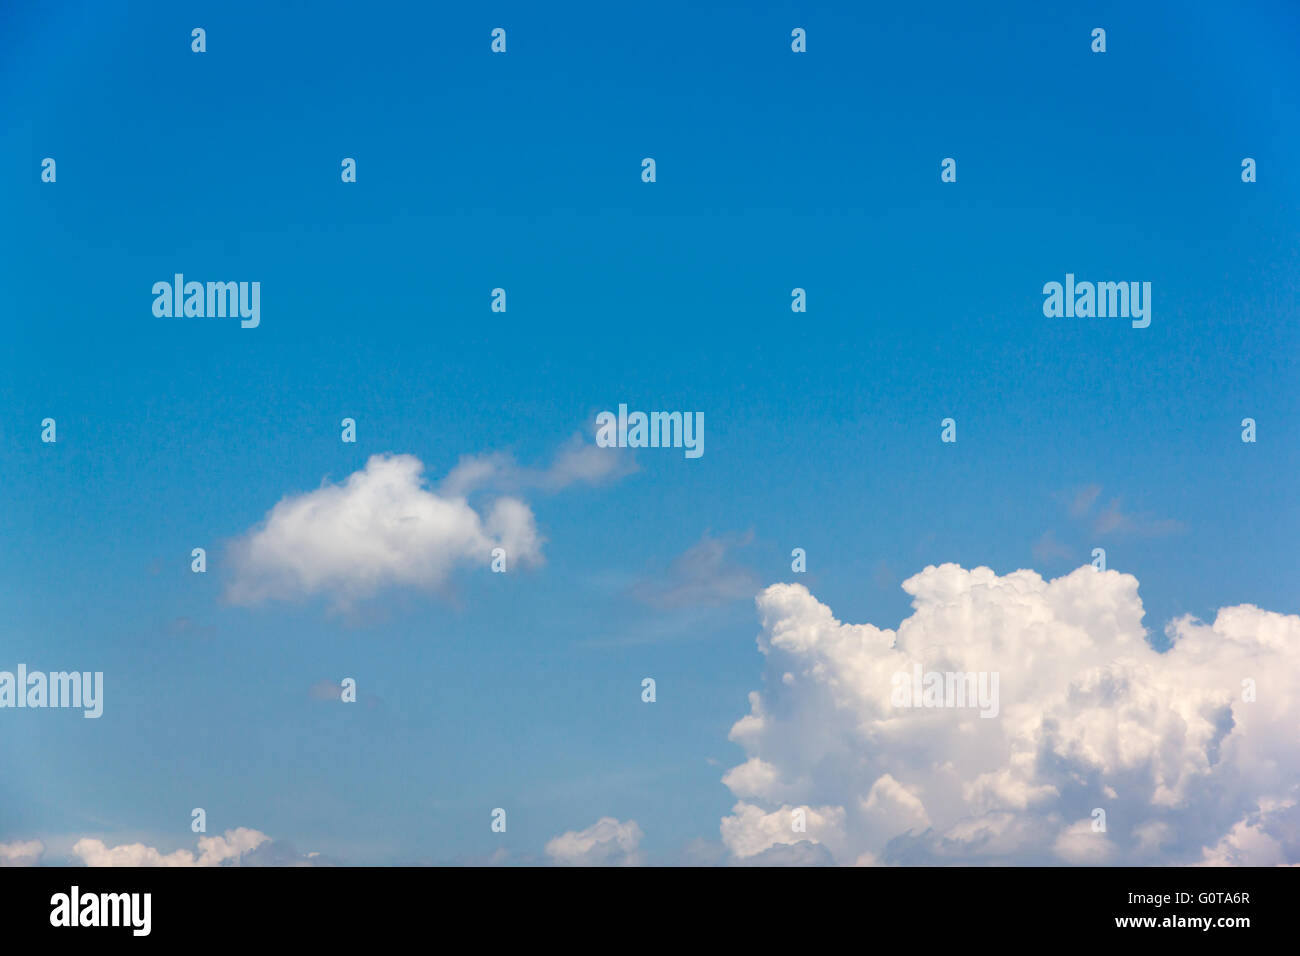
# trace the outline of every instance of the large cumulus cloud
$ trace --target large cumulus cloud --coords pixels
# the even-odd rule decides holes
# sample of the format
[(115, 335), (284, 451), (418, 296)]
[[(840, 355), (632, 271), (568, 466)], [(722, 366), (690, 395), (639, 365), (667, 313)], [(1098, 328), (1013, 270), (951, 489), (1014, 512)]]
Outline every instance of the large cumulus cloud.
[[(1212, 624), (1184, 617), (1167, 626), (1172, 648), (1159, 654), (1147, 642), (1136, 578), (1087, 566), (1049, 582), (1028, 569), (998, 577), (990, 568), (928, 567), (903, 583), (915, 610), (896, 630), (842, 623), (802, 585), (776, 584), (759, 594), (760, 649), (767, 659), (764, 691), (750, 693), (750, 711), (730, 732), (749, 757), (723, 777), (738, 801), (720, 829), (732, 856), (747, 860), (776, 847), (812, 842), (841, 863), (1279, 863), (1300, 861), (1300, 745), (1300, 618), (1246, 605), (1222, 609)], [(916, 662), (926, 671), (997, 673), (1000, 709), (991, 720), (972, 708), (910, 708), (894, 706), (892, 677)], [(807, 831), (794, 832), (790, 817), (801, 807)]]

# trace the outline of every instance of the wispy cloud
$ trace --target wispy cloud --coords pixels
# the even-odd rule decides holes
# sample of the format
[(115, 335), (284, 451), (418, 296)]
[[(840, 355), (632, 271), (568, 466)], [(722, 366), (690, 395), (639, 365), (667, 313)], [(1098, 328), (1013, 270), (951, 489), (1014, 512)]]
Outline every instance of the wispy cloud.
[(713, 537), (706, 531), (701, 540), (675, 559), (662, 575), (644, 579), (633, 586), (632, 595), (646, 604), (665, 609), (713, 606), (743, 599), (750, 599), (757, 589), (758, 579), (753, 571), (736, 563), (733, 558), (734, 551), (750, 544), (753, 539), (752, 533)]
[(454, 497), (464, 497), (482, 490), (517, 493), (532, 490), (556, 492), (573, 485), (599, 485), (611, 482), (634, 472), (637, 467), (631, 452), (626, 449), (599, 447), (576, 434), (559, 449), (550, 465), (544, 468), (528, 468), (520, 466), (509, 453), (499, 452), (462, 457), (439, 486), (440, 493)]
[(1114, 496), (1100, 509), (1094, 507), (1102, 497), (1103, 486), (1093, 483), (1065, 492), (1062, 496), (1065, 500), (1068, 513), (1072, 519), (1086, 524), (1091, 533), (1097, 535), (1129, 535), (1145, 537), (1152, 537), (1175, 533), (1184, 529), (1182, 523), (1172, 519), (1157, 518), (1145, 513), (1128, 512), (1122, 506), (1122, 497)]
[(1053, 563), (1068, 559), (1073, 555), (1072, 551), (1057, 539), (1053, 531), (1049, 529), (1039, 539), (1034, 545), (1032, 551), (1035, 560), (1041, 563)]
[(1074, 492), (1069, 503), (1069, 512), (1072, 518), (1080, 518), (1085, 515), (1099, 496), (1101, 489), (1100, 485), (1090, 484)]
[(1096, 534), (1102, 535), (1111, 534), (1153, 537), (1176, 533), (1184, 529), (1182, 523), (1172, 519), (1159, 519), (1143, 514), (1128, 513), (1121, 509), (1121, 500), (1117, 498), (1111, 500), (1093, 521), (1093, 529)]

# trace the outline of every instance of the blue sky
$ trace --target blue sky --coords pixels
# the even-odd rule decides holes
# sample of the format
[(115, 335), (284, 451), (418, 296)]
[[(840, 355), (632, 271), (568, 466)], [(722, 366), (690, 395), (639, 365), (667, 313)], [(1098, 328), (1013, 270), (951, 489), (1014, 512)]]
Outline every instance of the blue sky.
[[(92, 834), (112, 843), (191, 846), (190, 808), (205, 807), (211, 831), (250, 826), (301, 849), (360, 864), (540, 856), (549, 838), (607, 816), (638, 821), (650, 859), (676, 860), (690, 840), (713, 841), (735, 799), (720, 777), (745, 756), (727, 733), (765, 681), (754, 598), (765, 585), (799, 579), (842, 620), (895, 628), (911, 607), (900, 583), (933, 563), (1065, 575), (1105, 546), (1110, 567), (1136, 576), (1153, 641), (1171, 618), (1244, 603), (1296, 615), (1297, 344), (1298, 10), (1288, 3), (1096, 4), (1069, 13), (1037, 3), (864, 10), (860, 4), (655, 4), (649, 7), (270, 4), (7, 4), (0, 33), (0, 337), (0, 463), (9, 499), (0, 513), (0, 666), (104, 671), (105, 717), (7, 710), (0, 717), (0, 841)], [(633, 473), (600, 484), (524, 493), (544, 540), (545, 564), (500, 575), (461, 567), (439, 589), (392, 587), (342, 612), (320, 595), (243, 607), (223, 599), (232, 572), (226, 550), (284, 498), (344, 480), (376, 454), (414, 454), (435, 484), (464, 456), (503, 452), (536, 469), (620, 401), (635, 409), (703, 411), (707, 451), (638, 450)], [(153, 317), (151, 285), (179, 271), (196, 280), (260, 280), (262, 324)], [(1044, 318), (1041, 287), (1065, 276), (1153, 283), (1153, 322)], [(639, 597), (700, 568), (682, 556), (705, 539), (726, 542), (723, 566), (754, 591), (681, 607)], [(311, 686), (350, 675), (359, 682), (358, 706), (313, 701)], [(208, 548), (209, 573), (190, 573), (190, 548)], [(489, 831), (491, 808), (508, 808), (508, 834)], [(489, 52), (490, 29), (508, 30), (508, 53)], [(342, 157), (357, 158), (358, 182), (339, 182)], [(940, 183), (939, 161), (957, 158), (958, 182)], [(343, 416), (359, 423), (356, 445), (338, 440)], [(807, 549), (808, 573), (791, 574), (791, 548)], [(958, 443), (940, 443), (940, 420), (957, 419)], [(791, 53), (791, 28), (807, 29), (808, 53)], [(807, 289), (808, 313), (791, 313), (791, 288)], [(1240, 441), (1242, 417), (1258, 421), (1258, 443)], [(43, 157), (57, 159), (57, 183), (39, 181)], [(58, 443), (39, 441), (44, 417), (57, 419)], [(488, 310), (496, 286), (508, 289), (508, 312)], [(1104, 56), (1088, 49), (1095, 26), (1108, 30)], [(207, 53), (190, 52), (194, 26), (207, 29)], [(1245, 156), (1258, 161), (1258, 183), (1240, 181)], [(654, 706), (639, 699), (644, 676), (659, 685)], [(657, 160), (657, 182), (640, 181), (645, 156)]]

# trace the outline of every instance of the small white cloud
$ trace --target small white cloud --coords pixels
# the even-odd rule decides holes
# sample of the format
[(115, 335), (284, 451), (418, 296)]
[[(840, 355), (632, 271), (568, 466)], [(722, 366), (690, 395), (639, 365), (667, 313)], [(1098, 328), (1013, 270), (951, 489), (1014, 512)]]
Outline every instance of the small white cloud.
[(392, 585), (438, 589), (458, 565), (489, 566), (494, 548), (505, 548), (509, 567), (541, 562), (541, 541), (529, 506), (514, 498), (500, 497), (482, 514), (461, 497), (436, 493), (425, 487), (423, 464), (412, 455), (375, 456), (338, 486), (326, 484), (315, 491), (283, 498), (257, 527), (232, 544), (230, 553), (234, 576), (226, 597), (237, 604), (255, 604), (270, 599), (291, 599), (324, 593), (338, 605), (345, 605)]
[(1061, 859), (1069, 863), (1081, 865), (1099, 865), (1108, 862), (1114, 854), (1114, 847), (1104, 832), (1093, 830), (1094, 821), (1090, 818), (1079, 821), (1062, 831), (1053, 844), (1053, 852)]
[(604, 817), (591, 826), (581, 831), (569, 831), (550, 840), (545, 847), (546, 854), (557, 864), (580, 866), (634, 866), (642, 864), (642, 856), (638, 849), (643, 833), (635, 821), (621, 822), (612, 817)]
[(46, 848), (40, 841), (32, 840), (9, 843), (0, 843), (0, 867), (16, 867), (35, 866), (40, 860)]

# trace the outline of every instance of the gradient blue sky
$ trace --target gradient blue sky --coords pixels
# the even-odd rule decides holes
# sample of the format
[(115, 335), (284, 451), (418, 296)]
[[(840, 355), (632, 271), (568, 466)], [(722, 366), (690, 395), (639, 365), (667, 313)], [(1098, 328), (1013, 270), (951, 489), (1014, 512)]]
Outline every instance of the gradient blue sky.
[[(708, 534), (754, 537), (728, 557), (763, 585), (790, 579), (790, 549), (808, 550), (806, 584), (844, 620), (894, 627), (909, 611), (900, 580), (941, 561), (1063, 574), (1105, 546), (1110, 566), (1137, 575), (1154, 637), (1171, 617), (1247, 602), (1297, 613), (1297, 185), (1300, 11), (1293, 3), (1096, 3), (1067, 14), (1052, 4), (705, 4), (596, 5), (79, 2), (6, 4), (0, 15), (0, 476), (0, 666), (105, 671), (105, 718), (33, 711), (0, 713), (0, 840), (82, 834), (192, 848), (189, 809), (206, 807), (211, 832), (242, 825), (352, 863), (416, 862), (540, 852), (548, 838), (606, 815), (639, 821), (651, 857), (671, 860), (690, 839), (712, 840), (734, 799), (719, 778), (743, 756), (726, 734), (763, 678), (752, 596), (695, 609), (656, 608), (631, 594)], [(280, 498), (347, 477), (375, 453), (414, 453), (436, 481), (463, 455), (505, 450), (534, 467), (616, 405), (705, 412), (705, 456), (642, 450), (637, 473), (603, 486), (527, 496), (546, 539), (544, 567), (502, 575), (457, 573), (452, 596), (393, 590), (343, 615), (321, 600), (246, 608), (223, 603), (223, 544), (252, 528)], [(173, 275), (262, 282), (262, 325), (153, 318), (150, 286)], [(1152, 282), (1154, 321), (1044, 319), (1041, 286), (1065, 276)], [(1095, 484), (1137, 527), (1107, 534), (1068, 512), (1073, 494)], [(356, 677), (364, 704), (349, 709), (309, 699), (316, 681)], [(489, 30), (509, 30), (509, 53), (489, 53)], [(209, 549), (209, 574), (189, 573), (194, 546)], [(358, 159), (357, 184), (339, 182), (341, 157)], [(487, 827), (495, 806), (510, 811), (504, 838)], [(338, 441), (343, 416), (358, 420), (358, 444)], [(958, 444), (939, 443), (943, 417), (958, 419)], [(1089, 52), (1092, 27), (1108, 29), (1108, 53)], [(58, 444), (39, 442), (43, 417), (58, 419)], [(191, 27), (207, 28), (208, 53), (190, 52)], [(494, 286), (508, 289), (509, 312), (488, 311)], [(641, 677), (657, 678), (658, 703), (640, 702)], [(939, 183), (944, 156), (958, 159), (958, 183)], [(808, 30), (808, 54), (789, 51), (794, 26)], [(1258, 444), (1239, 441), (1244, 416), (1258, 420)], [(1258, 160), (1259, 182), (1240, 182), (1242, 157)], [(789, 311), (793, 287), (808, 289), (808, 313)], [(58, 183), (39, 182), (44, 156), (57, 158)], [(643, 156), (657, 159), (658, 182), (640, 182)], [(1050, 530), (1060, 554), (1033, 550)]]

